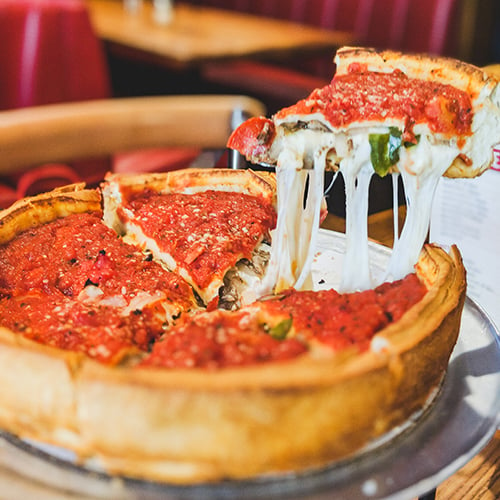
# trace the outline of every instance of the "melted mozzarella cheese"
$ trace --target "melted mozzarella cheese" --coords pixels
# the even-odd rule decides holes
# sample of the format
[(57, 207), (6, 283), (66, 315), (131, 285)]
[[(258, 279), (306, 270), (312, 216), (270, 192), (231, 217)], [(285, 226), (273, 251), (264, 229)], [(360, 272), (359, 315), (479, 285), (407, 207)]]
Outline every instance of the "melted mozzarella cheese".
[[(320, 209), (323, 197), (326, 156), (332, 149), (340, 160), (339, 169), (344, 178), (346, 193), (346, 246), (340, 291), (345, 292), (368, 289), (379, 284), (373, 281), (370, 271), (367, 225), (369, 184), (374, 171), (371, 161), (370, 133), (388, 133), (387, 127), (356, 128), (348, 133), (335, 133), (322, 130), (302, 129), (281, 137), (276, 171), (277, 181), (278, 215), (276, 228), (272, 235), (271, 257), (265, 276), (257, 290), (258, 296), (279, 292), (290, 287), (298, 289), (312, 289), (311, 266), (314, 256), (320, 219)], [(407, 204), (407, 215), (400, 238), (398, 223), (397, 174), (393, 174), (394, 196), (394, 226), (395, 244), (386, 274), (385, 279), (400, 279), (413, 271), (428, 232), (433, 197), (438, 181), (460, 152), (452, 142), (435, 142), (425, 136), (421, 136), (419, 143), (408, 148), (402, 147), (396, 169), (401, 173)]]
[(270, 258), (266, 273), (257, 290), (257, 296), (261, 296), (293, 287), (299, 290), (312, 288), (311, 268), (317, 239), (324, 188), (324, 174), (327, 153), (332, 148), (334, 136), (323, 134), (310, 130), (303, 130), (297, 133), (284, 137), (278, 159), (276, 172), (277, 188), (277, 226), (272, 232), (272, 242)]
[(368, 211), (368, 190), (371, 177), (374, 172), (370, 161), (370, 146), (367, 134), (356, 134), (352, 139), (353, 148), (350, 154), (343, 158), (340, 164), (340, 171), (344, 176), (346, 196), (346, 248), (341, 286), (341, 291), (352, 291), (358, 289), (367, 289), (372, 287), (369, 264), (367, 223)]
[(400, 237), (395, 241), (387, 272), (387, 279), (399, 279), (412, 272), (428, 233), (433, 199), (437, 185), (442, 176), (459, 153), (458, 148), (447, 143), (433, 144), (424, 135), (420, 140), (418, 145), (408, 148), (402, 148), (400, 160), (398, 166), (403, 182), (405, 192), (407, 211), (406, 219)]

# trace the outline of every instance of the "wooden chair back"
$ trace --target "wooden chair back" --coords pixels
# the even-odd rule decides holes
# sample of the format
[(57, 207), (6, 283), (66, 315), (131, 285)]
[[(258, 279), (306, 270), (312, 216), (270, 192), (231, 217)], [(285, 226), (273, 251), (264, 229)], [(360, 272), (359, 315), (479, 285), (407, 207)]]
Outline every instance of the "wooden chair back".
[(199, 147), (205, 149), (224, 149), (232, 129), (247, 117), (265, 114), (266, 110), (258, 100), (243, 96), (196, 95), (191, 96), (144, 97), (102, 100), (48, 105), (0, 112), (0, 175), (10, 174), (24, 169), (28, 166), (51, 162), (64, 162), (110, 155), (116, 152), (159, 147)]

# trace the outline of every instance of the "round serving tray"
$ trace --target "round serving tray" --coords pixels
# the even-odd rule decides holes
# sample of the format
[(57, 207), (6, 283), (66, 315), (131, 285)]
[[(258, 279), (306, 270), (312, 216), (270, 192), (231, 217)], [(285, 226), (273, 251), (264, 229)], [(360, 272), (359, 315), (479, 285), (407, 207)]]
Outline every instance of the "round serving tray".
[[(500, 421), (500, 339), (493, 324), (477, 304), (466, 299), (459, 338), (452, 355), (447, 373), (440, 391), (428, 409), (416, 419), (371, 446), (351, 459), (333, 464), (327, 467), (302, 473), (263, 477), (246, 481), (229, 481), (191, 486), (178, 486), (120, 477), (112, 477), (88, 465), (80, 466), (73, 455), (67, 451), (22, 440), (8, 433), (0, 433), (0, 460), (4, 466), (30, 480), (60, 491), (69, 491), (90, 497), (151, 500), (204, 499), (239, 499), (300, 498), (312, 500), (359, 499), (410, 499), (427, 493), (464, 465), (485, 446), (493, 436)], [(314, 273), (318, 287), (331, 287), (339, 283), (345, 239), (342, 234), (321, 230)], [(381, 276), (390, 251), (381, 245), (370, 244), (370, 254), (373, 276)]]

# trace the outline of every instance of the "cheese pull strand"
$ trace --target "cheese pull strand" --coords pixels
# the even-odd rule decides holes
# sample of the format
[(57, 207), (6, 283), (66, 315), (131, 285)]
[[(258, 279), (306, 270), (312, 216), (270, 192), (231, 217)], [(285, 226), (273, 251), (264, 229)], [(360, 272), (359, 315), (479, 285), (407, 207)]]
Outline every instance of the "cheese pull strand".
[(414, 266), (417, 261), (428, 234), (433, 200), (438, 183), (444, 173), (457, 155), (458, 151), (448, 145), (441, 145), (431, 144), (426, 138), (422, 138), (419, 145), (402, 151), (401, 158), (398, 164), (405, 192), (407, 211), (405, 222), (400, 237), (395, 239), (393, 250), (387, 269), (386, 279), (399, 280), (412, 271)]
[(393, 173), (394, 237), (394, 248), (387, 268), (376, 280), (371, 276), (367, 228), (370, 180), (375, 171), (372, 162), (369, 134), (373, 130), (359, 129), (348, 134), (302, 130), (283, 137), (276, 167), (277, 185), (277, 225), (272, 234), (271, 256), (266, 273), (257, 290), (258, 296), (276, 293), (291, 287), (301, 290), (314, 288), (311, 269), (314, 259), (320, 220), (321, 205), (324, 195), (324, 174), (327, 162), (327, 156), (333, 149), (339, 157), (339, 170), (345, 180), (346, 214), (346, 247), (339, 291), (344, 292), (360, 291), (372, 288), (384, 280), (399, 280), (413, 271), (428, 233), (433, 199), (437, 183), (459, 153), (458, 148), (449, 143), (437, 143), (423, 135), (415, 146), (401, 147), (398, 161), (392, 170), (400, 172), (407, 204), (407, 216), (399, 238), (398, 213), (398, 173)]

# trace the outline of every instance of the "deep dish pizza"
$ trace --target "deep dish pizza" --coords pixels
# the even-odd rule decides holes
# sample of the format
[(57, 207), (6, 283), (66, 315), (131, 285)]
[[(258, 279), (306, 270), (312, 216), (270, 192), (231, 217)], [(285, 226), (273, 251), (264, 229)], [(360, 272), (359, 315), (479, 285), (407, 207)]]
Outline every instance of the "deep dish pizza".
[[(426, 246), (416, 268), (408, 277), (363, 292), (340, 294), (334, 290), (308, 291), (289, 290), (235, 307), (234, 296), (226, 297), (232, 281), (240, 281), (237, 265), (260, 275), (251, 249), (235, 252), (240, 260), (231, 267), (221, 255), (246, 245), (240, 240), (249, 235), (255, 249), (266, 243), (276, 221), (268, 207), (276, 207), (272, 178), (247, 171), (190, 170), (155, 176), (111, 176), (101, 191), (72, 186), (16, 203), (0, 216), (0, 323), (0, 400), (0, 426), (18, 435), (73, 449), (82, 463), (117, 474), (180, 483), (245, 477), (318, 467), (349, 455), (423, 407), (438, 387), (457, 336), (465, 289), (464, 271), (456, 248), (449, 255), (437, 247)], [(207, 240), (200, 258), (213, 251), (222, 265), (217, 307), (207, 307), (199, 292), (203, 289), (183, 278), (196, 275), (182, 252), (164, 248), (161, 238), (153, 230), (169, 209), (187, 210), (184, 196), (193, 197), (190, 217), (200, 217), (200, 225), (215, 208), (205, 198), (197, 204), (201, 193), (216, 199), (238, 217), (235, 205), (264, 214), (254, 228), (229, 222), (234, 233), (224, 231), (223, 217), (217, 217), (217, 233), (224, 242)], [(175, 238), (181, 244), (184, 230), (181, 225)], [(261, 248), (257, 260), (266, 259)], [(199, 263), (211, 262), (208, 254)]]
[[(432, 179), (443, 174), (473, 176), (487, 167), (490, 156), (476, 151), (486, 140), (476, 129), (477, 120), (498, 130), (498, 86), (477, 71), (447, 62), (357, 49), (340, 51), (333, 84), (270, 119), (249, 120), (234, 133), (228, 143), (254, 161), (276, 164), (276, 174), (220, 169), (182, 171), (147, 175), (109, 175), (98, 190), (74, 185), (18, 202), (0, 215), (0, 427), (21, 436), (75, 450), (80, 463), (115, 474), (185, 484), (310, 470), (350, 456), (426, 407), (437, 393), (458, 335), (465, 294), (465, 273), (457, 247), (447, 252), (436, 245), (418, 243), (421, 223), (415, 214), (404, 228), (418, 247), (402, 268), (391, 263), (385, 283), (374, 283), (365, 267), (363, 232), (368, 175), (399, 171), (416, 182), (407, 197), (413, 206), (432, 194)], [(347, 253), (341, 290), (318, 289), (311, 273), (317, 231), (323, 210), (323, 172), (327, 165), (347, 175), (348, 222)], [(391, 89), (391, 97), (404, 94), (395, 106), (379, 100)], [(416, 76), (417, 61), (435, 65)], [(362, 232), (353, 246), (352, 231)]]

